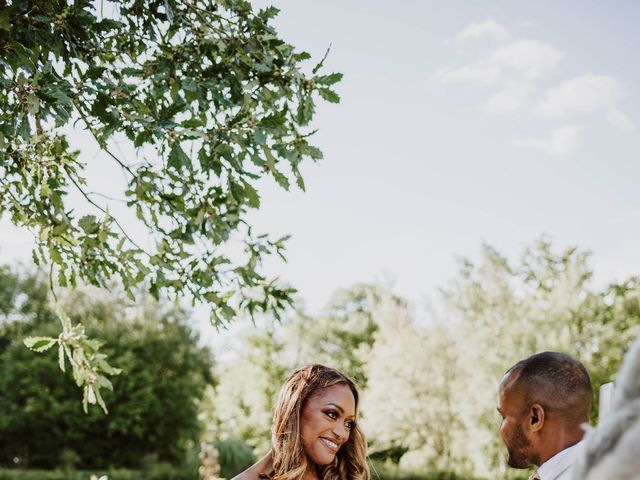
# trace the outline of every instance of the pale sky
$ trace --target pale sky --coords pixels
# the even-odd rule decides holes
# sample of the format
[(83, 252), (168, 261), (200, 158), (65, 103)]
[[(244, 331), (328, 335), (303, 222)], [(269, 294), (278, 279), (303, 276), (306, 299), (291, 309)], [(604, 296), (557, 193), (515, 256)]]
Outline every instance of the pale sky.
[[(326, 155), (320, 163), (302, 166), (308, 192), (283, 192), (270, 179), (261, 183), (262, 208), (250, 216), (258, 231), (290, 235), (287, 264), (271, 260), (266, 268), (296, 286), (309, 312), (317, 313), (336, 289), (393, 275), (396, 292), (417, 303), (455, 276), (459, 255), (478, 260), (483, 241), (512, 258), (537, 237), (547, 234), (558, 247), (573, 245), (593, 251), (592, 263), (599, 285), (640, 273), (640, 90), (640, 67), (638, 62), (640, 3), (632, 1), (535, 1), (433, 2), (427, 1), (285, 0), (253, 3), (257, 6), (273, 4), (282, 10), (274, 22), (282, 37), (319, 60), (330, 43), (332, 47), (325, 68), (346, 75), (336, 89), (343, 99), (339, 105), (321, 104), (313, 125), (319, 129), (314, 142)], [(1, 222), (0, 262), (28, 257), (29, 237)], [(98, 164), (89, 174), (108, 191), (118, 175), (104, 173)], [(84, 160), (95, 163), (95, 151), (88, 151)]]

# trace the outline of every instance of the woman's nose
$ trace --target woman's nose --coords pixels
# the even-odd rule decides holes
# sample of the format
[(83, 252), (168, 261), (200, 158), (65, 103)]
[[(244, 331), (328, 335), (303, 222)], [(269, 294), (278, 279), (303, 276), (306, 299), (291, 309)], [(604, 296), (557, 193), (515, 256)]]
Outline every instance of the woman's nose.
[(334, 434), (335, 434), (343, 441), (348, 437), (348, 433), (346, 427), (341, 423), (340, 422), (333, 430)]

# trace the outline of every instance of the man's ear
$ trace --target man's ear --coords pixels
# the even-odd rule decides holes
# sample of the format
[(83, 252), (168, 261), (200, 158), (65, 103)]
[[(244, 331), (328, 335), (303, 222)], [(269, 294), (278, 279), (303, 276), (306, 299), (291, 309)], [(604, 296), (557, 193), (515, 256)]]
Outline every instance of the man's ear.
[(545, 420), (545, 413), (544, 408), (539, 404), (535, 403), (530, 407), (529, 418), (529, 422), (528, 427), (531, 432), (539, 432), (543, 427)]

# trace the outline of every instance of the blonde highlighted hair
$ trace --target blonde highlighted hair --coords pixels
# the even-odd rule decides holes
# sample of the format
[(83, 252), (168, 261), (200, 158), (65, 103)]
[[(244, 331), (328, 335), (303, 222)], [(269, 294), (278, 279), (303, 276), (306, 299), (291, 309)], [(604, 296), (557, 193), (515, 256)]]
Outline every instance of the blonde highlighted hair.
[[(343, 383), (350, 389), (354, 397), (357, 412), (359, 396), (355, 383), (343, 373), (335, 369), (317, 364), (302, 367), (293, 372), (281, 389), (274, 411), (272, 430), (272, 471), (260, 477), (272, 480), (301, 480), (308, 466), (309, 461), (305, 454), (300, 433), (301, 412), (309, 398), (319, 390)], [(370, 476), (366, 458), (366, 440), (356, 421), (346, 443), (341, 446), (333, 463), (317, 467), (320, 480), (369, 480)]]

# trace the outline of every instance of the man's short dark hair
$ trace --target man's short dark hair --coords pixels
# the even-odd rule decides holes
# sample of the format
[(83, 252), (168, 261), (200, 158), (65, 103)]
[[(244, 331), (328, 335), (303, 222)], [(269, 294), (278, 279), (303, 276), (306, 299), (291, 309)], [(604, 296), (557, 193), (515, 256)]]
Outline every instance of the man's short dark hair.
[(508, 388), (520, 390), (524, 395), (525, 409), (534, 403), (541, 404), (546, 411), (560, 414), (568, 426), (574, 426), (588, 421), (593, 399), (593, 389), (589, 375), (584, 365), (572, 357), (564, 353), (547, 351), (536, 354), (518, 362), (506, 372), (514, 377)]

